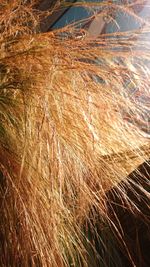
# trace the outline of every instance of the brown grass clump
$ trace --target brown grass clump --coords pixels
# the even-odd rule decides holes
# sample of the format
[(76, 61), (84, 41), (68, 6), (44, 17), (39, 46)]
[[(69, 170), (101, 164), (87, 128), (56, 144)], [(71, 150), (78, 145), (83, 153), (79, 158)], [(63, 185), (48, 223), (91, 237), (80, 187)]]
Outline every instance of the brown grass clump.
[[(99, 223), (102, 232), (114, 228), (123, 247), (127, 252), (133, 266), (137, 266), (133, 259), (124, 239), (124, 234), (119, 231), (113, 220), (115, 212), (107, 206), (107, 192), (113, 188), (117, 188), (118, 196), (121, 200), (122, 206), (126, 207), (135, 214), (140, 212), (139, 208), (130, 198), (127, 193), (127, 188), (131, 188), (134, 195), (140, 198), (140, 191), (149, 200), (148, 186), (144, 188), (140, 183), (131, 181), (127, 176), (149, 157), (150, 145), (150, 110), (149, 106), (150, 94), (150, 70), (149, 21), (141, 18), (136, 15), (128, 2), (115, 4), (109, 2), (95, 3), (103, 9), (107, 7), (129, 14), (141, 23), (141, 30), (103, 34), (96, 39), (88, 37), (76, 38), (74, 32), (81, 30), (72, 25), (44, 34), (35, 32), (43, 15), (35, 10), (38, 1), (2, 0), (0, 4), (0, 101), (0, 169), (2, 174), (0, 184), (1, 212), (0, 224), (2, 249), (1, 253), (0, 266), (5, 267), (35, 267), (94, 266), (94, 261), (89, 263), (97, 254), (94, 242), (89, 238), (87, 227), (93, 233), (95, 225)], [(99, 266), (109, 266), (101, 254)], [(138, 5), (143, 5), (146, 1), (136, 1)], [(94, 4), (88, 3), (86, 7), (93, 8)], [(144, 215), (144, 219), (148, 221), (148, 216)], [(147, 9), (150, 4), (147, 0)]]

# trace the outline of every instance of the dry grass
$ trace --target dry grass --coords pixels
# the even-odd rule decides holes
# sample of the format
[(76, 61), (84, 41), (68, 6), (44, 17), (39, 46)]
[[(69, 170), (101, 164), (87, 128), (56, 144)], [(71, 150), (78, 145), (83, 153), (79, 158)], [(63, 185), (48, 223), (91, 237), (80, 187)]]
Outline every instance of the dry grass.
[[(107, 201), (106, 192), (110, 189), (117, 186), (120, 193), (123, 205), (128, 204), (128, 208), (136, 212), (136, 208), (127, 196), (126, 191), (119, 183), (140, 164), (149, 158), (150, 118), (149, 100), (150, 96), (150, 52), (148, 36), (149, 32), (148, 20), (143, 29), (124, 33), (104, 34), (97, 39), (87, 38), (79, 39), (71, 37), (62, 39), (63, 33), (74, 32), (73, 25), (45, 34), (36, 34), (34, 30), (42, 15), (33, 9), (35, 1), (14, 1), (0, 1), (0, 29), (1, 33), (0, 74), (0, 166), (2, 174), (0, 191), (1, 203), (1, 219), (0, 223), (2, 248), (1, 267), (20, 267), (39, 266), (45, 267), (78, 266), (88, 266), (88, 247), (94, 246), (88, 242), (83, 226), (95, 216), (95, 211), (101, 216), (101, 220), (113, 225), (106, 203)], [(121, 9), (127, 12), (134, 13), (127, 5), (117, 5), (112, 8)], [(126, 246), (121, 233), (117, 232), (125, 247)], [(104, 7), (112, 4), (105, 2)], [(145, 1), (137, 1), (141, 4)], [(125, 186), (128, 187), (128, 179)], [(145, 194), (149, 198), (147, 190)]]

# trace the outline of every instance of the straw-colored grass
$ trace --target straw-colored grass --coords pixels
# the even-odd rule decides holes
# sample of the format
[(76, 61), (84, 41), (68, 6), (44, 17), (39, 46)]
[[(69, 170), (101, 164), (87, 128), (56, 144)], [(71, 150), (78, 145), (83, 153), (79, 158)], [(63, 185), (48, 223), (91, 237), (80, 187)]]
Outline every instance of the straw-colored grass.
[[(84, 229), (87, 222), (93, 226), (96, 221), (96, 213), (101, 219), (102, 227), (110, 226), (115, 227), (108, 211), (106, 194), (112, 187), (117, 187), (123, 203), (128, 203), (128, 208), (136, 212), (137, 208), (128, 197), (125, 189), (120, 182), (126, 180), (126, 187), (131, 186), (126, 177), (142, 163), (149, 158), (150, 146), (150, 110), (149, 106), (150, 92), (150, 59), (149, 24), (148, 20), (140, 30), (101, 35), (97, 39), (86, 37), (81, 39), (73, 38), (74, 25), (70, 26), (44, 34), (36, 32), (42, 13), (36, 11), (33, 1), (12, 0), (0, 2), (0, 97), (0, 168), (2, 175), (0, 184), (1, 210), (0, 226), (2, 250), (0, 262), (1, 267), (38, 267), (93, 266), (88, 264), (90, 251), (94, 254), (95, 249)], [(116, 10), (121, 9), (133, 16), (133, 10), (127, 4), (114, 5), (109, 2), (97, 3), (103, 8), (113, 5)], [(125, 248), (126, 247), (122, 233), (117, 233)], [(63, 38), (63, 33), (72, 33), (70, 37)], [(141, 18), (134, 14), (136, 19), (143, 22)], [(129, 258), (133, 264), (132, 257), (128, 251)], [(148, 198), (148, 191), (144, 190)], [(136, 1), (140, 4), (145, 1)]]

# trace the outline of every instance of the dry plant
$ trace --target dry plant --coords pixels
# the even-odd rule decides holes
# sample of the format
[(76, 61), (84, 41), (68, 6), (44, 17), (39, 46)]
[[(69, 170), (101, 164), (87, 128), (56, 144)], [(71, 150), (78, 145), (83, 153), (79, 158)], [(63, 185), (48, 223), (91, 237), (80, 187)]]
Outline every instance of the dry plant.
[[(125, 0), (117, 4), (109, 2), (77, 3), (91, 9), (97, 4), (101, 9), (112, 8), (134, 18), (141, 25), (140, 29), (123, 32), (102, 34), (97, 39), (88, 37), (77, 38), (75, 33), (82, 31), (73, 24), (44, 34), (35, 32), (41, 19), (48, 14), (37, 11), (36, 6), (39, 1), (11, 0), (0, 0), (0, 7), (0, 143), (0, 164), (1, 176), (0, 180), (1, 216), (0, 220), (1, 242), (1, 249), (0, 267), (37, 267), (94, 266), (94, 258), (99, 257), (99, 266), (110, 266), (103, 257), (97, 254), (94, 243), (89, 237), (87, 227), (93, 233), (95, 226), (98, 222), (104, 234), (112, 229), (126, 250), (133, 266), (137, 266), (125, 242), (123, 233), (118, 229), (112, 218), (116, 213), (108, 207), (107, 193), (110, 189), (117, 188), (118, 196), (121, 200), (122, 205), (135, 214), (140, 213), (139, 208), (130, 198), (127, 194), (127, 188), (131, 188), (136, 197), (140, 197), (140, 191), (149, 200), (149, 184), (144, 188), (140, 183), (131, 181), (127, 176), (149, 157), (150, 147), (150, 88), (150, 56), (149, 21), (136, 15), (132, 8), (132, 4)], [(132, 1), (134, 5), (145, 5), (150, 9), (150, 1)], [(59, 0), (55, 7), (60, 9), (63, 4), (70, 5)], [(148, 221), (148, 215), (144, 214), (144, 218)], [(113, 237), (110, 232), (108, 239)], [(139, 193), (134, 189), (138, 187)]]

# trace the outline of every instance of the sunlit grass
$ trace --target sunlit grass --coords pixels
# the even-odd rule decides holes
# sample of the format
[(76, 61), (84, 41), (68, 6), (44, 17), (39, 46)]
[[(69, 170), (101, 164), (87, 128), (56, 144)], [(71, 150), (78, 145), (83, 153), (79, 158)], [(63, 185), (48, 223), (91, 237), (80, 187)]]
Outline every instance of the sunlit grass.
[[(33, 8), (35, 0), (28, 4), (24, 1), (1, 1), (0, 22), (1, 38), (0, 69), (0, 167), (3, 177), (0, 189), (2, 219), (0, 225), (2, 236), (2, 251), (1, 266), (25, 267), (32, 266), (54, 267), (69, 266), (89, 266), (89, 256), (90, 252), (97, 254), (91, 239), (86, 236), (85, 225), (89, 223), (93, 232), (97, 214), (101, 220), (102, 227), (111, 225), (115, 230), (127, 251), (132, 263), (132, 258), (123, 238), (123, 234), (116, 229), (107, 206), (107, 191), (117, 186), (123, 205), (136, 212), (135, 204), (131, 202), (125, 190), (120, 181), (126, 181), (126, 188), (130, 182), (125, 178), (142, 163), (149, 158), (149, 140), (150, 136), (149, 127), (150, 114), (148, 101), (142, 102), (139, 96), (149, 99), (150, 71), (149, 67), (150, 55), (149, 41), (147, 37), (149, 33), (148, 21), (142, 29), (130, 32), (119, 32), (115, 34), (103, 34), (98, 39), (86, 38), (81, 39), (71, 38), (62, 38), (62, 32), (74, 32), (74, 26), (68, 26), (60, 30), (43, 34), (35, 31), (42, 15)], [(124, 4), (117, 5), (105, 2), (94, 4), (103, 7), (112, 6), (117, 10), (121, 9), (128, 14), (130, 8)], [(101, 264), (105, 264), (105, 260), (102, 256)], [(130, 87), (126, 82), (130, 80)], [(134, 14), (136, 19), (141, 19)]]

